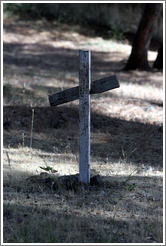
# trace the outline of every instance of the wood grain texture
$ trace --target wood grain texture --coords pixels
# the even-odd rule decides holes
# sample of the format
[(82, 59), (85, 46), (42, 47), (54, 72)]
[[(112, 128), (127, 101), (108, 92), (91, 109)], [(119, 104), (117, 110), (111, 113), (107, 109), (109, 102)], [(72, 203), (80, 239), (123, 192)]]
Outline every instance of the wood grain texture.
[[(78, 86), (60, 92), (52, 95), (49, 95), (49, 100), (50, 106), (56, 106), (65, 103), (73, 101), (79, 99), (79, 86)], [(91, 87), (90, 94), (95, 94), (104, 92), (110, 90), (120, 87), (119, 81), (117, 75), (112, 75), (114, 76), (111, 76), (97, 80), (93, 82), (92, 81)]]
[(80, 181), (85, 183), (88, 184), (90, 183), (90, 101), (91, 79), (91, 52), (89, 51), (80, 51), (79, 53), (80, 57), (79, 68), (79, 165)]

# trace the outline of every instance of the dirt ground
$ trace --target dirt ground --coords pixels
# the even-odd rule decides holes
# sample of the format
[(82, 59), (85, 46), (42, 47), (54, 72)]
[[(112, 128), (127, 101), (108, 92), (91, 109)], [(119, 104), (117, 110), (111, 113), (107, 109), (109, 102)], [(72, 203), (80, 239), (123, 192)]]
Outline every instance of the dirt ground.
[[(96, 36), (89, 30), (65, 24), (51, 23), (43, 21), (27, 22), (11, 19), (4, 20), (3, 41), (3, 79), (3, 157), (4, 209), (4, 242), (54, 242), (121, 242), (125, 243), (134, 242), (162, 242), (162, 216), (163, 194), (162, 186), (163, 172), (163, 75), (162, 71), (155, 71), (151, 72), (139, 71), (123, 72), (123, 68), (131, 51), (131, 47), (128, 41), (119, 42)], [(69, 192), (50, 189), (41, 185), (41, 175), (43, 171), (40, 167), (52, 166), (57, 172), (48, 174), (55, 178), (62, 175), (75, 174), (79, 172), (79, 123), (78, 100), (59, 106), (50, 108), (47, 96), (78, 85), (78, 75), (79, 53), (81, 49), (91, 50), (92, 58), (92, 81), (98, 79), (112, 75), (117, 74), (120, 82), (120, 88), (100, 94), (91, 96), (91, 176), (98, 174), (103, 178), (104, 185), (76, 195), (73, 191)], [(41, 210), (37, 218), (39, 222), (42, 209), (47, 209), (50, 216), (56, 212), (57, 217), (64, 219), (58, 223), (61, 230), (56, 228), (57, 236), (51, 241), (46, 234), (44, 238), (30, 235), (19, 234), (20, 228), (24, 228), (26, 219), (35, 208), (31, 205), (36, 203), (36, 211)], [(71, 227), (68, 231), (64, 225), (69, 215), (68, 223), (76, 223), (77, 218), (81, 218), (78, 227), (78, 234)], [(149, 51), (148, 56), (151, 66), (157, 55), (157, 51)], [(111, 230), (112, 235), (103, 234), (100, 224), (107, 231)], [(55, 229), (49, 217), (50, 230)], [(32, 147), (30, 150), (30, 144), (32, 125)], [(95, 218), (95, 223), (89, 222), (89, 218)], [(34, 109), (34, 119), (32, 124), (32, 109)], [(55, 203), (56, 198), (56, 209), (50, 204)], [(35, 176), (35, 181), (29, 177)], [(114, 222), (109, 222), (112, 217)]]

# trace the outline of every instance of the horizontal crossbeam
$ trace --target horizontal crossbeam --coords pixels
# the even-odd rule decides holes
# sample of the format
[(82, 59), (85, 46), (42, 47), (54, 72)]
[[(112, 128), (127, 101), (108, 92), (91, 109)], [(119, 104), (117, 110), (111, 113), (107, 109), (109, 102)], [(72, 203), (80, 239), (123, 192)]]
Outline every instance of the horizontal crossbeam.
[[(60, 92), (52, 95), (49, 95), (49, 98), (50, 106), (56, 106), (65, 103), (73, 101), (79, 99), (79, 86), (78, 86)], [(95, 94), (104, 92), (110, 90), (120, 87), (120, 86), (117, 75), (113, 75), (105, 78), (94, 81), (91, 85), (91, 89), (90, 94)]]

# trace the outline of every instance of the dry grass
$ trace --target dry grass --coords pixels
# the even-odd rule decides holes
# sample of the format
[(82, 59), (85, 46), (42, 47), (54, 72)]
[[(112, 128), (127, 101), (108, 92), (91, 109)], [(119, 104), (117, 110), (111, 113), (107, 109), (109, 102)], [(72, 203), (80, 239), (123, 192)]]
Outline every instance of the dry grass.
[[(118, 43), (112, 40), (105, 40), (100, 37), (89, 37), (82, 34), (78, 27), (72, 29), (68, 26), (55, 23), (52, 25), (46, 22), (18, 22), (14, 20), (6, 21), (4, 23), (4, 102), (3, 121), (4, 125), (3, 140), (3, 176), (4, 188), (3, 193), (4, 205), (3, 209), (4, 219), (3, 242), (9, 243), (162, 243), (163, 239), (163, 143), (162, 139), (163, 115), (163, 75), (159, 70), (153, 73), (145, 72), (124, 72), (120, 70), (124, 65), (132, 48), (127, 43)], [(78, 131), (79, 127), (78, 112), (78, 100), (58, 107), (49, 108), (48, 95), (70, 87), (78, 85), (78, 49), (90, 49), (92, 53), (92, 80), (111, 75), (116, 73), (120, 81), (121, 88), (91, 97), (91, 175), (100, 174), (104, 183), (75, 190), (66, 190), (63, 186), (56, 189), (50, 188), (43, 182), (44, 176), (40, 167), (50, 166), (59, 172), (47, 174), (57, 183), (58, 176), (78, 173)], [(31, 124), (33, 107), (34, 109), (34, 118), (32, 146), (30, 151)], [(157, 52), (149, 52), (149, 58), (150, 62), (154, 61)], [(22, 134), (24, 132), (24, 149)]]

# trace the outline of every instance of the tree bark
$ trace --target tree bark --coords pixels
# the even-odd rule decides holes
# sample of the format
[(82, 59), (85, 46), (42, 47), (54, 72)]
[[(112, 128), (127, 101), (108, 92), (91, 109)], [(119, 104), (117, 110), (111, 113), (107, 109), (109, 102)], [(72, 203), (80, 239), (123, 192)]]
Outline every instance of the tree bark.
[(134, 39), (132, 47), (132, 51), (129, 58), (124, 70), (137, 70), (135, 69), (142, 70), (146, 70), (150, 72), (151, 68), (148, 63), (147, 56), (150, 43), (152, 36), (153, 30), (156, 22), (161, 13), (163, 7), (163, 3), (147, 3), (140, 22), (137, 32)]
[(153, 65), (153, 68), (159, 69), (163, 69), (163, 43), (158, 51), (158, 54), (156, 59)]

